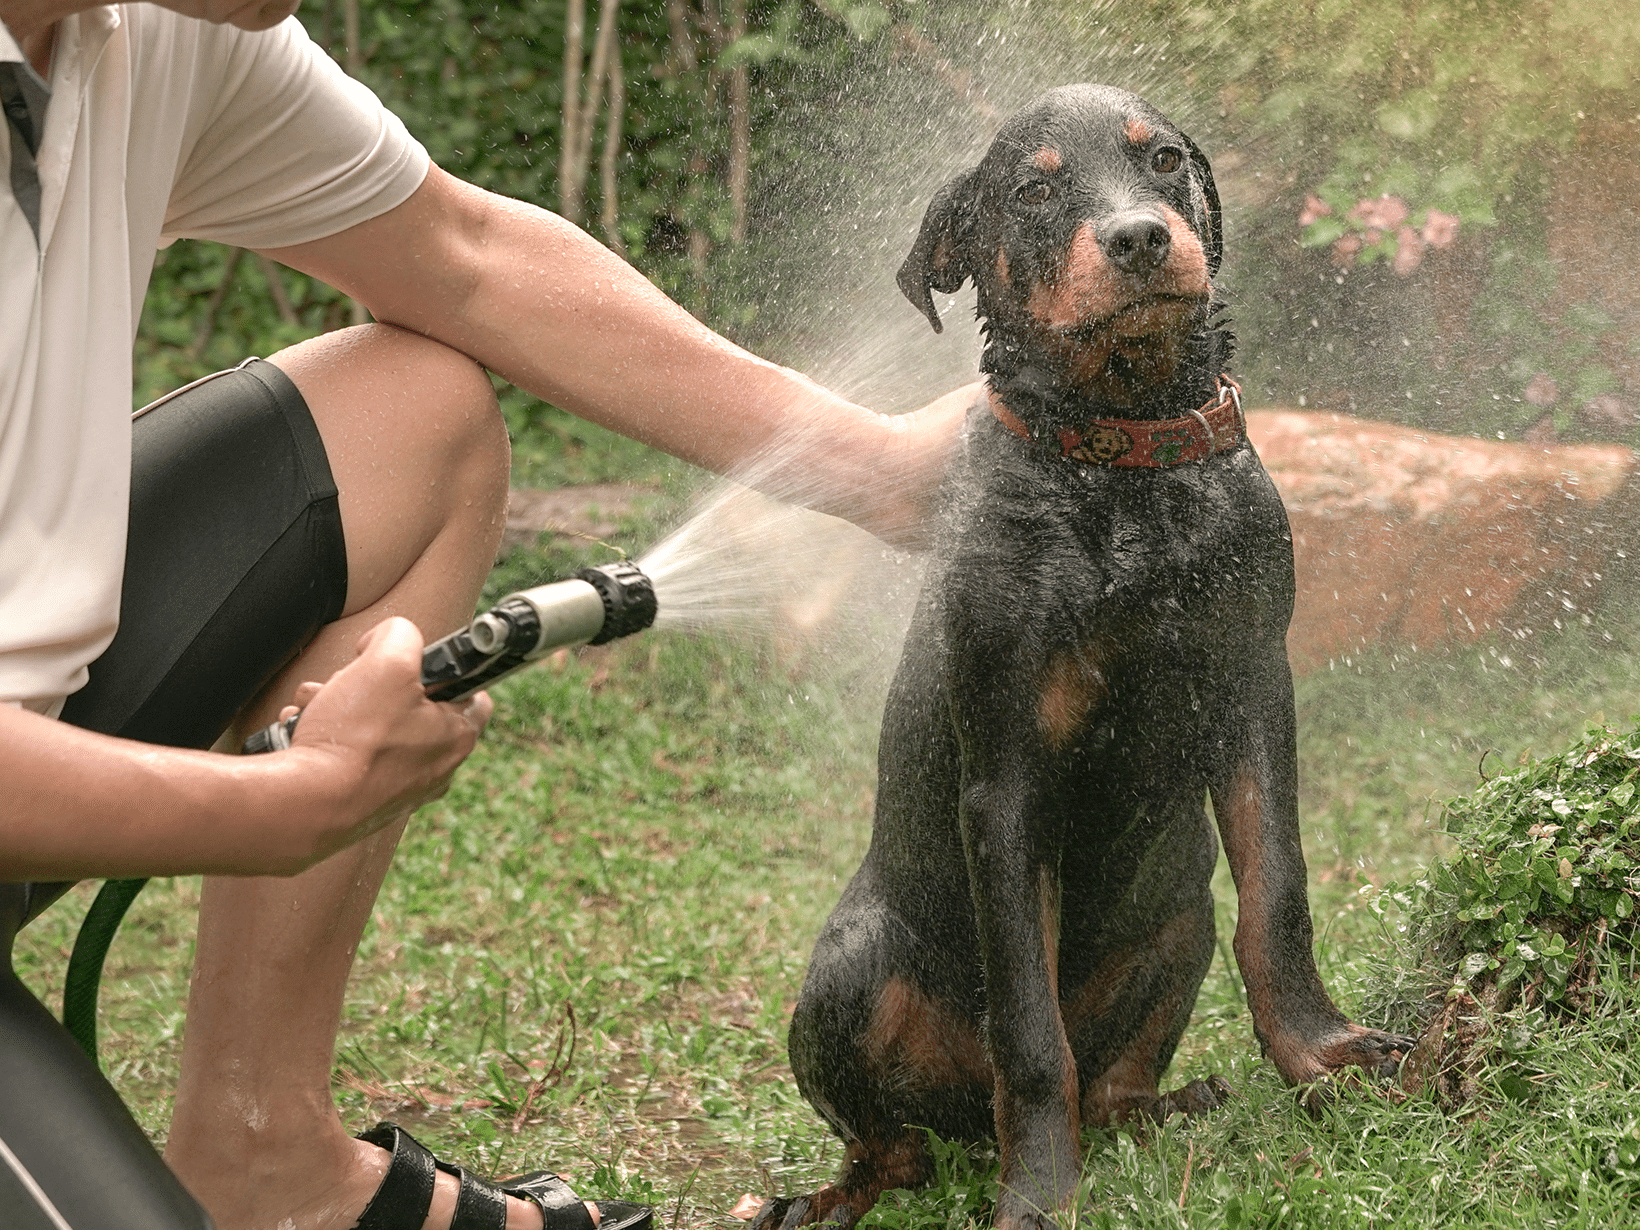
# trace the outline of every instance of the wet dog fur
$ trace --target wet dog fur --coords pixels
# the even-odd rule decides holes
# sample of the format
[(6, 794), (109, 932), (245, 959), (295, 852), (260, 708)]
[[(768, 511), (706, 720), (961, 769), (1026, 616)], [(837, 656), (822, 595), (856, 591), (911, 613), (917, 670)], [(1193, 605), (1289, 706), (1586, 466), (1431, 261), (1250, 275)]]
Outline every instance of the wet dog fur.
[(1081, 1126), (1215, 1108), (1230, 1090), (1217, 1076), (1163, 1095), (1158, 1083), (1185, 1028), (1216, 944), (1209, 881), (1219, 849), (1204, 803), (1209, 795), (1239, 896), (1234, 946), (1260, 1045), (1288, 1082), (1307, 1085), (1350, 1067), (1392, 1073), (1412, 1041), (1351, 1024), (1332, 1003), (1316, 972), (1298, 822), (1293, 699), (1284, 638), (1295, 594), (1290, 535), (1281, 501), (1248, 442), (1170, 468), (1124, 468), (1064, 455), (1094, 420), (1172, 420), (1216, 399), (1233, 345), (1212, 296), (1222, 245), (1219, 201), (1208, 162), (1189, 138), (1138, 96), (1083, 84), (1050, 91), (1006, 123), (979, 165), (950, 181), (931, 203), (899, 284), (939, 330), (932, 293), (977, 284), (989, 402), (972, 415), (941, 541), (886, 705), (872, 846), (820, 935), (790, 1030), (790, 1056), (801, 1090), (846, 1144), (842, 1174), (816, 1193), (766, 1202), (753, 1230), (854, 1223), (887, 1188), (920, 1185), (932, 1175), (923, 1128), (950, 1138), (998, 1140), (1003, 1191), (994, 1216), (999, 1227), (1049, 1226), (1076, 1191)]

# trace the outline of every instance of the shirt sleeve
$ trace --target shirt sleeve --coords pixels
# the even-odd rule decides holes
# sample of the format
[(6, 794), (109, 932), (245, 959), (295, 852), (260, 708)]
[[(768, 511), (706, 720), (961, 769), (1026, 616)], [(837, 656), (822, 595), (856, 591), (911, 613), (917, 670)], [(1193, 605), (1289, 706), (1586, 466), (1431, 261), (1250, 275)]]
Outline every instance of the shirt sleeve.
[(226, 26), (204, 27), (195, 49), (195, 86), (190, 99), (189, 131), (165, 219), (163, 241), (187, 237), (255, 248), (280, 247), (323, 238), (392, 209), (409, 197), (423, 181), (430, 163), (426, 151), (367, 87), (347, 77), (331, 58), (311, 42), (294, 16), (272, 30), (254, 34)]

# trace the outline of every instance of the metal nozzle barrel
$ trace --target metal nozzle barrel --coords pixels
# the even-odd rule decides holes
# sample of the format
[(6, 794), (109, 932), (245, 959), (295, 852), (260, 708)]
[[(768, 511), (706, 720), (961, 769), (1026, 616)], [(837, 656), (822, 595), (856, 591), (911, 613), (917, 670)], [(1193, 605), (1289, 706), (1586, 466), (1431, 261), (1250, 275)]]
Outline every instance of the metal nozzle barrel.
[[(429, 698), (440, 701), (459, 700), (557, 650), (587, 644), (602, 644), (652, 626), (658, 609), (652, 581), (634, 564), (623, 561), (579, 570), (575, 577), (511, 594), (475, 618), (469, 626), (425, 646), (422, 662), (422, 683)], [(247, 754), (289, 748), (296, 716), (250, 735), (242, 748)]]

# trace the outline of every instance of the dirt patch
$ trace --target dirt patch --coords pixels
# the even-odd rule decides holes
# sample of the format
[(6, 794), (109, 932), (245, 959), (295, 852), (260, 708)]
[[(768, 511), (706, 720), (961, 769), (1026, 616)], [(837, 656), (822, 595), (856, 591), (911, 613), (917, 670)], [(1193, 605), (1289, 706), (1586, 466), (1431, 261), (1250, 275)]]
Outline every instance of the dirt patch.
[(510, 491), (506, 524), (500, 550), (503, 557), (517, 546), (534, 544), (541, 533), (586, 539), (608, 539), (617, 533), (620, 522), (657, 494), (653, 487), (629, 484), (591, 484), (547, 490), (515, 487)]

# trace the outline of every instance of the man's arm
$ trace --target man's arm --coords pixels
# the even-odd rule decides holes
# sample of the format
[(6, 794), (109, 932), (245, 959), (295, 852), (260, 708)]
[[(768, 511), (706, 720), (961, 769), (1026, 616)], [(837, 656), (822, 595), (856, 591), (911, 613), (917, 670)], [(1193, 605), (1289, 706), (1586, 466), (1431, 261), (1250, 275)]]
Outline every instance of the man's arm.
[(360, 640), (361, 655), (324, 685), (305, 685), (295, 699), (305, 706), (292, 750), (275, 756), (239, 757), (147, 745), (98, 735), (9, 706), (0, 706), (0, 782), (4, 782), (4, 841), (0, 843), (0, 880), (50, 880), (201, 872), (224, 874), (295, 874), (401, 815), (406, 809), (441, 794), (457, 764), (470, 752), (491, 710), (482, 692), (462, 706), (428, 702), (420, 684), (422, 638), (410, 622), (396, 618), (379, 625)]
[(472, 187), (433, 167), (417, 192), (390, 212), (325, 239), (267, 252), (273, 258), (335, 286), (366, 304), (377, 318), (435, 338), (554, 405), (719, 473), (743, 472), (777, 446), (792, 459), (758, 482), (770, 493), (848, 518), (893, 542), (915, 542), (972, 394), (949, 397), (911, 415), (881, 416), (838, 397), (792, 370), (761, 360), (715, 334), (662, 294), (641, 274), (578, 228), (549, 212)]

